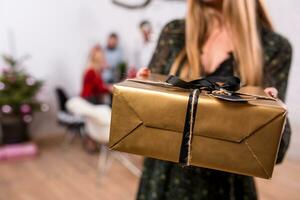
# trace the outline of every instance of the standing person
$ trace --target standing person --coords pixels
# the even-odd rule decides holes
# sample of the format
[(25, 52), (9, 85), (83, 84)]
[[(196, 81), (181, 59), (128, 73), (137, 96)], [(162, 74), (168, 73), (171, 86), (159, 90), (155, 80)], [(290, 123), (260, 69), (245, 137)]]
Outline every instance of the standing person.
[(119, 38), (117, 34), (116, 33), (112, 33), (108, 36), (107, 43), (107, 44), (104, 52), (107, 60), (108, 66), (104, 71), (103, 76), (105, 82), (110, 83), (114, 83), (120, 81), (121, 74), (120, 73), (120, 69), (118, 69), (119, 65), (123, 63), (124, 63), (123, 53), (122, 50), (119, 45)]
[(95, 104), (99, 104), (103, 103), (103, 95), (108, 94), (111, 92), (112, 88), (110, 85), (106, 85), (102, 79), (101, 75), (103, 71), (107, 65), (104, 54), (104, 52), (100, 45), (95, 45), (91, 50), (89, 55), (87, 67), (84, 73), (82, 90), (81, 91), (81, 96), (90, 102)]
[(139, 36), (136, 40), (133, 57), (132, 59), (131, 68), (129, 73), (131, 76), (135, 76), (136, 71), (143, 67), (147, 67), (150, 61), (150, 60), (155, 48), (155, 44), (152, 37), (152, 26), (150, 22), (146, 20), (143, 20), (139, 25)]
[[(275, 33), (265, 8), (263, 0), (189, 0), (187, 3), (188, 9), (185, 21), (177, 20), (166, 25), (162, 31), (156, 50), (149, 65), (150, 69), (140, 69), (137, 76), (148, 76), (151, 71), (156, 73), (177, 75), (190, 80), (206, 76), (222, 76), (235, 75), (239, 76), (244, 84), (264, 87), (266, 93), (279, 98), (285, 100), (292, 50), (289, 42), (279, 34)], [(239, 175), (197, 167), (183, 168), (177, 164), (154, 159), (146, 158), (137, 196), (138, 200), (253, 200), (258, 199), (253, 177)], [(291, 129), (287, 121), (283, 134), (276, 163), (281, 163), (289, 144)]]

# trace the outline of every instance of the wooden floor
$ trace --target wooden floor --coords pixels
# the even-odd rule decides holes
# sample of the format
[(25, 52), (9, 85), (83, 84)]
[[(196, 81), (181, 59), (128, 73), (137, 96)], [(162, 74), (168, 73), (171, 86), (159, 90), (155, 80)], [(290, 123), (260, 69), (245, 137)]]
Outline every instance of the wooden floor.
[[(37, 142), (41, 150), (40, 155), (36, 158), (16, 161), (12, 161), (0, 163), (0, 200), (97, 200), (133, 200), (138, 186), (138, 178), (133, 175), (125, 168), (116, 161), (112, 163), (112, 167), (105, 176), (100, 176), (97, 170), (97, 162), (98, 156), (86, 154), (83, 150), (79, 141), (66, 148), (61, 147), (61, 137), (56, 137), (39, 140)], [(288, 161), (282, 165), (277, 167), (274, 173), (274, 178), (270, 181), (261, 179), (257, 180), (261, 200), (300, 200), (300, 161)]]

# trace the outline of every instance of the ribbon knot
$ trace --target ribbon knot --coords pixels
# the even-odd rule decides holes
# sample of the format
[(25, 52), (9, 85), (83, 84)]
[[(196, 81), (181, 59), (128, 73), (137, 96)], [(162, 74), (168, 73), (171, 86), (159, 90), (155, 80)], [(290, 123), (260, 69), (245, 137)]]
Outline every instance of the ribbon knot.
[(219, 90), (224, 90), (229, 92), (233, 92), (239, 90), (240, 86), (240, 79), (237, 77), (233, 76), (229, 76), (219, 77), (215, 76), (207, 77), (190, 81), (188, 82), (181, 79), (176, 76), (170, 75), (166, 81), (166, 82), (173, 85), (174, 86), (186, 89), (194, 89), (205, 90), (211, 92)]

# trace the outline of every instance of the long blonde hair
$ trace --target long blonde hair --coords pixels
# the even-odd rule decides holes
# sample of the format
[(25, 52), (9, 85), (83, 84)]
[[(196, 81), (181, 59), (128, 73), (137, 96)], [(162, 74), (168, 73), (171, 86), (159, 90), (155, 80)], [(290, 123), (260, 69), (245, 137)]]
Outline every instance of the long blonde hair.
[[(91, 69), (93, 69), (97, 71), (106, 66), (107, 65), (105, 57), (103, 48), (98, 44), (97, 44), (95, 45), (94, 45), (92, 49), (91, 49), (89, 53), (87, 66), (86, 70)], [(102, 55), (99, 57), (97, 57), (96, 54), (99, 53)]]
[[(238, 73), (243, 83), (249, 85), (262, 85), (263, 67), (263, 52), (260, 37), (260, 33), (258, 25), (261, 24), (272, 30), (273, 28), (269, 17), (265, 9), (264, 0), (224, 0), (222, 10), (223, 17), (225, 24), (229, 28), (232, 40), (234, 55), (237, 60), (239, 66)], [(175, 74), (180, 65), (183, 63), (188, 70), (188, 77), (185, 78), (193, 79), (201, 77), (201, 58), (200, 60), (201, 51), (205, 43), (209, 36), (211, 29), (211, 20), (216, 12), (214, 9), (199, 0), (188, 0), (188, 8), (186, 18), (186, 33), (185, 37), (186, 42), (185, 47), (179, 54), (172, 65), (170, 73)]]

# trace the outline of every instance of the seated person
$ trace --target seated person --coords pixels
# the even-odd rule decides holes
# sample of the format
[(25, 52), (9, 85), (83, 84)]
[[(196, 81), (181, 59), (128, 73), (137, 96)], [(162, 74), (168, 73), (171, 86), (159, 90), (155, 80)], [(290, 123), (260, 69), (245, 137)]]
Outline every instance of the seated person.
[[(112, 86), (110, 85), (106, 85), (102, 79), (101, 75), (105, 67), (107, 66), (104, 54), (104, 52), (100, 45), (95, 45), (91, 50), (89, 55), (87, 67), (85, 70), (83, 78), (83, 84), (80, 96), (85, 99), (91, 103), (96, 104), (103, 104), (104, 102), (104, 95), (109, 94), (110, 94), (112, 90)], [(87, 135), (86, 135), (84, 139), (84, 146), (87, 152), (92, 153), (94, 153), (98, 151), (98, 146), (96, 142), (91, 138)]]
[(104, 54), (104, 52), (100, 45), (95, 45), (92, 49), (89, 56), (87, 67), (84, 73), (83, 81), (83, 85), (81, 93), (81, 97), (94, 104), (100, 104), (104, 103), (103, 98), (105, 94), (110, 94), (112, 90), (112, 86), (110, 85), (106, 85), (102, 79), (101, 74), (106, 66), (107, 66)]

